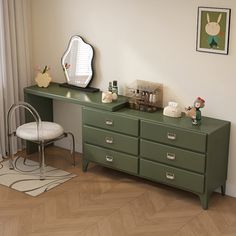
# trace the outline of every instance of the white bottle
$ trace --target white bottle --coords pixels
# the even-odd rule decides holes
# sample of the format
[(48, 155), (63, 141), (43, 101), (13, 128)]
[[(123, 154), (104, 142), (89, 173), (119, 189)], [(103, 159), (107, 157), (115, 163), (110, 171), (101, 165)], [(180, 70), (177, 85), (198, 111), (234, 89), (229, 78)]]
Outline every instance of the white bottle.
[(156, 103), (157, 101), (157, 94), (155, 92), (152, 97), (152, 103)]

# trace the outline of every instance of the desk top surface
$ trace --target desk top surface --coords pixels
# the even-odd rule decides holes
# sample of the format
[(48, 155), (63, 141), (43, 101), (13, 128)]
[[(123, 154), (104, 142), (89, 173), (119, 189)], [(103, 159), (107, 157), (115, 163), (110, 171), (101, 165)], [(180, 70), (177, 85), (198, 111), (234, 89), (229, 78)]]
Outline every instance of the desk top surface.
[(46, 88), (41, 88), (36, 85), (25, 88), (24, 91), (26, 94), (30, 94), (42, 97), (49, 98), (66, 102), (74, 103), (80, 105), (93, 108), (96, 108), (100, 110), (112, 111), (116, 111), (117, 114), (131, 117), (144, 120), (147, 120), (169, 126), (169, 125), (177, 127), (182, 128), (196, 132), (201, 132), (209, 134), (222, 127), (230, 124), (230, 122), (211, 118), (202, 116), (202, 124), (199, 126), (195, 126), (191, 124), (191, 120), (184, 115), (182, 118), (174, 118), (163, 116), (162, 110), (158, 110), (157, 112), (151, 113), (134, 110), (127, 108), (126, 107), (128, 101), (127, 97), (121, 96), (118, 97), (118, 100), (111, 103), (101, 103), (101, 92), (90, 93), (77, 90), (69, 88), (62, 87), (57, 83), (52, 83)]
[(115, 111), (121, 108), (126, 106), (127, 102), (127, 98), (123, 96), (119, 96), (117, 100), (112, 102), (113, 103), (102, 103), (101, 99), (102, 95), (102, 92), (93, 92), (95, 93), (83, 92), (84, 91), (68, 88), (62, 87), (57, 83), (51, 83), (47, 88), (43, 88), (39, 87), (36, 85), (25, 88), (24, 91), (25, 93), (53, 99), (77, 104), (100, 109), (110, 111)]

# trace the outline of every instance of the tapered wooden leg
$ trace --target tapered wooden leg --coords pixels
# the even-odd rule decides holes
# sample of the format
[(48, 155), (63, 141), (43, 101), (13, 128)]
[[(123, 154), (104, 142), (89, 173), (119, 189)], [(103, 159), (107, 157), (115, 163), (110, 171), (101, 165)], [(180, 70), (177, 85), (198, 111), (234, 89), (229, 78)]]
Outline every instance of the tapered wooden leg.
[(89, 164), (89, 161), (83, 158), (82, 163), (82, 168), (83, 172), (86, 172)]
[(204, 194), (199, 195), (201, 203), (203, 209), (206, 210), (208, 209), (209, 195), (208, 193)]
[(224, 196), (225, 196), (226, 187), (226, 183), (225, 182), (222, 186), (221, 184), (221, 195)]

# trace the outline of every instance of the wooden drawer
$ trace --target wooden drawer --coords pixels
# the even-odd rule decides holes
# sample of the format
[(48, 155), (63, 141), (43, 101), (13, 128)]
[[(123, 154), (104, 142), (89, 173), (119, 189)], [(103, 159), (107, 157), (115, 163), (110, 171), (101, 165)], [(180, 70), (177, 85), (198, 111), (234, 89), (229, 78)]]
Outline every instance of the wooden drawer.
[(195, 132), (189, 130), (177, 128), (169, 126), (166, 126), (156, 123), (141, 120), (141, 138), (159, 142), (176, 146), (199, 152), (205, 153), (206, 151), (206, 138), (207, 138), (206, 134)]
[(199, 193), (203, 193), (204, 189), (204, 175), (202, 175), (188, 171), (183, 170), (165, 165), (146, 160), (142, 159), (140, 161), (140, 176), (142, 176), (152, 180), (164, 183), (188, 190)]
[(113, 131), (116, 131), (120, 133), (128, 134), (134, 136), (138, 136), (139, 132), (139, 120), (134, 118), (126, 117), (118, 115), (114, 113), (102, 111), (100, 111), (92, 109), (88, 109), (84, 108), (83, 111), (83, 123), (87, 125), (95, 126), (96, 127)]
[(106, 149), (92, 145), (88, 144), (84, 144), (84, 148), (83, 152), (86, 159), (103, 165), (121, 170), (128, 172), (137, 174), (138, 172), (138, 158), (133, 156), (122, 153), (117, 152)]
[(204, 173), (205, 169), (205, 155), (203, 154), (198, 153), (182, 149), (156, 143), (149, 141), (141, 139), (140, 144), (140, 154), (141, 156), (150, 160), (161, 162), (165, 164), (171, 165), (189, 170), (195, 171), (200, 173)]
[(121, 134), (100, 129), (84, 125), (83, 128), (83, 136), (84, 142), (107, 148), (112, 149), (130, 154), (134, 155), (138, 155), (138, 138)]

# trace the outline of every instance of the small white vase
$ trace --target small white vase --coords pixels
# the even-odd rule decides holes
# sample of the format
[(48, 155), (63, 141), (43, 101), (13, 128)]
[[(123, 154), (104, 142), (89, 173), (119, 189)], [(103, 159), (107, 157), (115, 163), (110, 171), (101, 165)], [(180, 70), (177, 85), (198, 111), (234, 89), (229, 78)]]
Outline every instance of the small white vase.
[(40, 87), (44, 87), (44, 88), (48, 87), (50, 83), (52, 80), (52, 79), (49, 74), (45, 72), (46, 73), (38, 73), (35, 78), (35, 80), (38, 86)]

